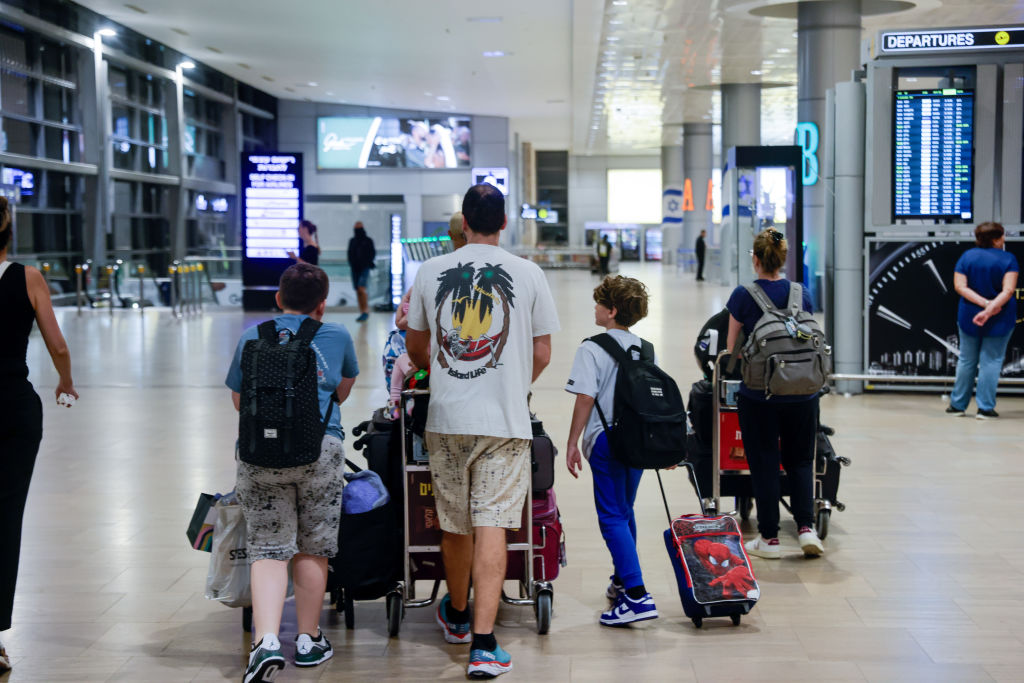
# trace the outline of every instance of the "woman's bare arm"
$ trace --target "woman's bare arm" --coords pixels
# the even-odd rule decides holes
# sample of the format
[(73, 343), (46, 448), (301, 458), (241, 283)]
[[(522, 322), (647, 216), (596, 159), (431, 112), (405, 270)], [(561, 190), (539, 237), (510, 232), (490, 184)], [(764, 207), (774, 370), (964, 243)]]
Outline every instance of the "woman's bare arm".
[(78, 394), (74, 388), (71, 370), (70, 353), (54, 313), (47, 284), (41, 273), (35, 268), (26, 265), (26, 284), (30, 301), (36, 314), (36, 321), (42, 335), (55, 369), (60, 377), (55, 393), (56, 398), (65, 393), (78, 398)]

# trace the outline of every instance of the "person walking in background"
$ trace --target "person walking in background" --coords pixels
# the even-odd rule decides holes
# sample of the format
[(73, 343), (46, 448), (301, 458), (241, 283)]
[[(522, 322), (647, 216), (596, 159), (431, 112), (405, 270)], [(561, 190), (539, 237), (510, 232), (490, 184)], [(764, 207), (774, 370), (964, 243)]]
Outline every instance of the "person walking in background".
[(597, 247), (597, 252), (599, 264), (599, 274), (602, 278), (610, 273), (609, 263), (612, 250), (612, 246), (607, 235), (602, 235)]
[(318, 265), (320, 250), (317, 235), (317, 226), (308, 220), (301, 220), (298, 231), (302, 246), (299, 253), (292, 252), (288, 252), (289, 257), (300, 263), (306, 263), (312, 265)]
[(697, 261), (697, 270), (696, 281), (704, 281), (703, 273), (705, 264), (706, 246), (705, 239), (707, 231), (702, 229), (695, 243), (695, 253)]
[[(778, 559), (782, 556), (779, 538), (780, 461), (788, 477), (792, 513), (797, 525), (800, 546), (806, 556), (820, 556), (825, 550), (814, 528), (814, 460), (819, 411), (819, 394), (774, 396), (769, 399), (764, 392), (752, 389), (741, 383), (737, 397), (738, 416), (756, 504), (759, 536), (745, 544), (748, 553), (766, 559)], [(781, 232), (770, 228), (756, 235), (751, 252), (753, 270), (758, 278), (754, 282), (777, 308), (786, 308), (792, 288), (801, 286), (787, 280), (781, 272), (788, 253), (788, 243)], [(737, 340), (742, 329), (749, 340), (763, 312), (746, 287), (741, 285), (734, 289), (726, 305), (730, 315), (727, 342), (728, 352), (738, 354)], [(807, 289), (801, 287), (801, 304), (804, 311), (814, 312)]]
[[(560, 329), (555, 304), (543, 272), (536, 264), (508, 253), (499, 246), (500, 232), (506, 227), (505, 198), (499, 190), (485, 183), (472, 186), (463, 199), (464, 230), (468, 244), (457, 252), (432, 258), (421, 265), (413, 286), (408, 317), (407, 345), (409, 357), (418, 368), (430, 368), (431, 394), (425, 432), (438, 517), (443, 534), (441, 547), (448, 592), (440, 602), (436, 616), (447, 643), (471, 644), (467, 674), (472, 678), (491, 678), (512, 670), (511, 656), (499, 646), (493, 633), (507, 567), (506, 529), (519, 528), (530, 488), (532, 431), (528, 402), (530, 387), (551, 360), (551, 334)], [(475, 597), (471, 617), (468, 599), (471, 578)]]
[[(0, 336), (0, 634), (12, 627), (13, 605), (19, 564), (23, 516), (42, 433), (43, 422), (42, 403), (28, 379), (27, 350), (33, 323), (37, 324), (59, 378), (55, 393), (57, 404), (69, 407), (78, 396), (72, 379), (70, 353), (53, 311), (48, 285), (40, 272), (35, 268), (8, 261), (8, 249), (13, 231), (10, 207), (6, 197), (0, 197), (0, 302), (4, 316), (4, 334)], [(0, 639), (0, 674), (11, 669), (11, 659)]]
[(375, 267), (376, 252), (374, 242), (366, 233), (364, 226), (360, 220), (354, 224), (354, 236), (350, 239), (348, 247), (348, 259), (351, 271), (353, 286), (356, 291), (360, 313), (356, 322), (365, 322), (368, 318), (369, 309), (367, 288), (369, 280), (370, 270)]
[(1016, 290), (1019, 268), (1016, 257), (1005, 250), (1005, 231), (1000, 223), (985, 222), (975, 228), (976, 247), (967, 250), (956, 263), (954, 277), (954, 289), (961, 297), (958, 310), (959, 352), (954, 386), (946, 413), (959, 416), (965, 415), (977, 375), (976, 398), (978, 419), (991, 419), (999, 417), (995, 409), (997, 387), (1007, 345), (1016, 323)]

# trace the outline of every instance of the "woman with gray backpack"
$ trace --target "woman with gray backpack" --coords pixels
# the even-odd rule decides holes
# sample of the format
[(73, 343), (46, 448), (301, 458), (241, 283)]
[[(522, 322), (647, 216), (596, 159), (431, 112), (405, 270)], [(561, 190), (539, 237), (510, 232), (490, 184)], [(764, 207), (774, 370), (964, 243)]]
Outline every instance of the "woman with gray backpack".
[(756, 235), (751, 252), (753, 267), (757, 277), (752, 285), (736, 287), (726, 305), (730, 315), (727, 348), (743, 362), (743, 377), (738, 396), (739, 423), (756, 502), (759, 536), (745, 544), (748, 553), (768, 560), (781, 558), (779, 533), (780, 463), (788, 476), (791, 507), (798, 530), (800, 547), (806, 556), (820, 556), (824, 549), (814, 527), (814, 459), (819, 410), (819, 394), (827, 379), (830, 350), (812, 314), (813, 306), (805, 288), (786, 279), (781, 272), (789, 249), (783, 233), (770, 228)]

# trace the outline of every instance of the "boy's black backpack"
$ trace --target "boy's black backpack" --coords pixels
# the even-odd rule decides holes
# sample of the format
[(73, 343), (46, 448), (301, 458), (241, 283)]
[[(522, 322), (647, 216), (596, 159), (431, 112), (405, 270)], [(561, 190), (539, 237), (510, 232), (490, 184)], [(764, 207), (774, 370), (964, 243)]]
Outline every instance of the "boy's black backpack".
[[(634, 346), (625, 351), (612, 336), (607, 333), (588, 338), (608, 353), (618, 364), (613, 407), (614, 424), (609, 425), (598, 402), (594, 402), (607, 435), (612, 454), (627, 466), (642, 469), (659, 469), (675, 465), (685, 459), (686, 415), (683, 399), (675, 381), (654, 363), (654, 346), (642, 339), (640, 348)], [(634, 360), (633, 351), (639, 352), (639, 358)]]
[(244, 463), (271, 468), (285, 468), (310, 464), (320, 457), (322, 440), (333, 410), (333, 400), (329, 404), (326, 420), (321, 421), (318, 391), (318, 373), (315, 351), (309, 346), (321, 323), (308, 317), (285, 344), (281, 345), (275, 323), (272, 319), (258, 325), (258, 338), (245, 343), (241, 359), (242, 379), (239, 413), (239, 457)]

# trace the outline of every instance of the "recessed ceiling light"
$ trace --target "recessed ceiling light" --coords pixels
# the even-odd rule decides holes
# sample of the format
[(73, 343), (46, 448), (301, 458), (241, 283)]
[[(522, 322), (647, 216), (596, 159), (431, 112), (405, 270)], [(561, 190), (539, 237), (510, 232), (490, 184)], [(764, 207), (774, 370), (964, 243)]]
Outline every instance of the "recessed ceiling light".
[(620, 20), (610, 20), (609, 23), (611, 25), (622, 25), (624, 22)]
[(236, 65), (246, 70), (251, 69), (251, 65), (250, 65), (246, 63), (239, 63)]
[(618, 41), (621, 39), (620, 38), (615, 36), (611, 36), (606, 38), (607, 41), (612, 42)]
[(791, 52), (791, 48), (781, 47), (776, 50), (779, 53), (787, 53)]
[(129, 9), (138, 13), (147, 15), (148, 11), (137, 6), (132, 4), (125, 4), (124, 6)]
[(334, 93), (329, 91), (328, 90), (325, 94), (325, 95), (330, 96), (334, 96)]
[(763, 72), (760, 70), (751, 70), (751, 75), (762, 75)]
[(311, 81), (306, 83), (306, 85), (310, 87), (317, 87), (319, 83)]
[(468, 17), (467, 20), (468, 22), (477, 23), (499, 23), (502, 21), (502, 17), (498, 16), (477, 16), (475, 17)]
[(627, 0), (613, 0), (612, 4), (615, 6), (624, 6), (628, 5), (628, 4)]
[(218, 48), (211, 46), (207, 46), (206, 49), (217, 54), (223, 54), (223, 51)]
[(117, 33), (114, 29), (110, 28), (104, 28), (97, 31), (98, 34), (105, 37), (112, 37), (117, 35)]
[(182, 29), (178, 28), (172, 28), (171, 30), (176, 33), (183, 36), (188, 36), (189, 34), (188, 32)]
[(762, 64), (765, 65), (774, 65), (776, 61), (772, 60), (763, 60)]
[(447, 96), (440, 95), (436, 98), (440, 101), (449, 101), (451, 97)]
[(431, 92), (424, 92), (424, 96), (431, 97), (433, 96)]
[(289, 87), (285, 87), (285, 89), (286, 91), (294, 93), (295, 91), (293, 88)]
[(273, 78), (266, 75), (263, 75), (262, 78), (263, 79), (269, 82), (273, 82), (274, 80)]
[(507, 56), (505, 52), (499, 50), (497, 51), (485, 51), (482, 53), (484, 57), (493, 58), (502, 57)]
[(189, 60), (184, 60), (177, 65), (181, 69), (193, 69), (196, 67), (195, 63)]

